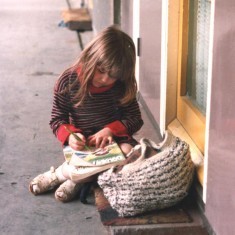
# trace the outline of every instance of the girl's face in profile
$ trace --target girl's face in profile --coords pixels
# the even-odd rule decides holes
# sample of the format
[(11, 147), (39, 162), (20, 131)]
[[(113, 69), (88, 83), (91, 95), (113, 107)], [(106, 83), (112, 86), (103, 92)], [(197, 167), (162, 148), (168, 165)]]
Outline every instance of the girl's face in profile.
[(116, 82), (118, 80), (115, 78), (110, 76), (108, 71), (103, 70), (101, 67), (98, 67), (96, 70), (94, 77), (92, 81), (92, 84), (93, 86), (98, 88), (103, 87), (109, 86)]

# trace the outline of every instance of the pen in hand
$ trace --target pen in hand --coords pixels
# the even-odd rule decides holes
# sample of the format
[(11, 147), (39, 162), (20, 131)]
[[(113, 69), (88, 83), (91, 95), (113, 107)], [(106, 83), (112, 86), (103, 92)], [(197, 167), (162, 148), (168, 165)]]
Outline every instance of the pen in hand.
[[(67, 131), (74, 136), (76, 140), (81, 141), (82, 141), (75, 133), (71, 131), (68, 127), (64, 126)], [(84, 148), (89, 151), (90, 151), (90, 149), (85, 143)]]

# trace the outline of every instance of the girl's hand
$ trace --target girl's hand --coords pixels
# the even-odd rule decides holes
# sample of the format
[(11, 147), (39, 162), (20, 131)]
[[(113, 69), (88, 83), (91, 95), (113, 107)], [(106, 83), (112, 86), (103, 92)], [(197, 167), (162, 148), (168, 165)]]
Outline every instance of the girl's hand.
[(81, 140), (82, 141), (77, 140), (72, 134), (69, 135), (68, 142), (69, 146), (75, 150), (83, 150), (85, 146), (86, 140), (84, 136), (80, 133), (75, 133), (75, 135), (77, 135)]
[(108, 142), (109, 145), (113, 140), (113, 135), (110, 129), (109, 128), (105, 128), (101, 130), (95, 134), (91, 136), (89, 136), (88, 141), (89, 145), (93, 145), (94, 146), (95, 144), (96, 148), (102, 148), (106, 146)]

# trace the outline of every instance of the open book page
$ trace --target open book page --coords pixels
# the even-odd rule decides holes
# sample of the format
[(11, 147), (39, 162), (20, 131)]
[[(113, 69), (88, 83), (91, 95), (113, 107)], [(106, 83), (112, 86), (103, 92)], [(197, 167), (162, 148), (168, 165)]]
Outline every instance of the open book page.
[(78, 182), (82, 180), (87, 179), (90, 177), (107, 170), (114, 166), (116, 166), (118, 163), (113, 162), (113, 163), (100, 166), (86, 167), (75, 167), (71, 170), (70, 175), (72, 181)]
[(70, 146), (66, 146), (63, 150), (65, 158), (66, 161), (70, 164), (78, 167), (93, 166), (101, 166), (109, 164), (122, 162), (123, 161), (125, 160), (125, 157), (120, 148), (116, 142), (107, 145), (106, 147), (102, 148), (95, 149), (95, 148), (91, 149), (91, 151), (83, 150), (85, 151), (79, 151), (73, 150)]

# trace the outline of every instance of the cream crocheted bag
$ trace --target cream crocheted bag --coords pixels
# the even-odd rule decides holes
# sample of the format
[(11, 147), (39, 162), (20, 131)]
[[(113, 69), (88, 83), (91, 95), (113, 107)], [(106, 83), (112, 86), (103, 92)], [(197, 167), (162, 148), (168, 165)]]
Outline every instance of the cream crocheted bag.
[[(140, 139), (140, 144), (134, 147), (128, 156), (130, 157), (138, 153), (142, 155), (135, 161), (124, 166), (119, 172), (115, 172), (115, 168), (112, 168), (98, 176), (98, 184), (103, 190), (105, 196), (108, 200), (112, 208), (116, 210), (121, 217), (131, 216), (156, 209), (160, 209), (172, 206), (182, 200), (187, 194), (193, 179), (194, 171), (194, 165), (191, 158), (188, 144), (177, 137), (173, 136), (170, 132), (166, 131), (163, 142), (156, 144), (151, 140), (146, 138)], [(155, 150), (152, 156), (153, 150)]]

